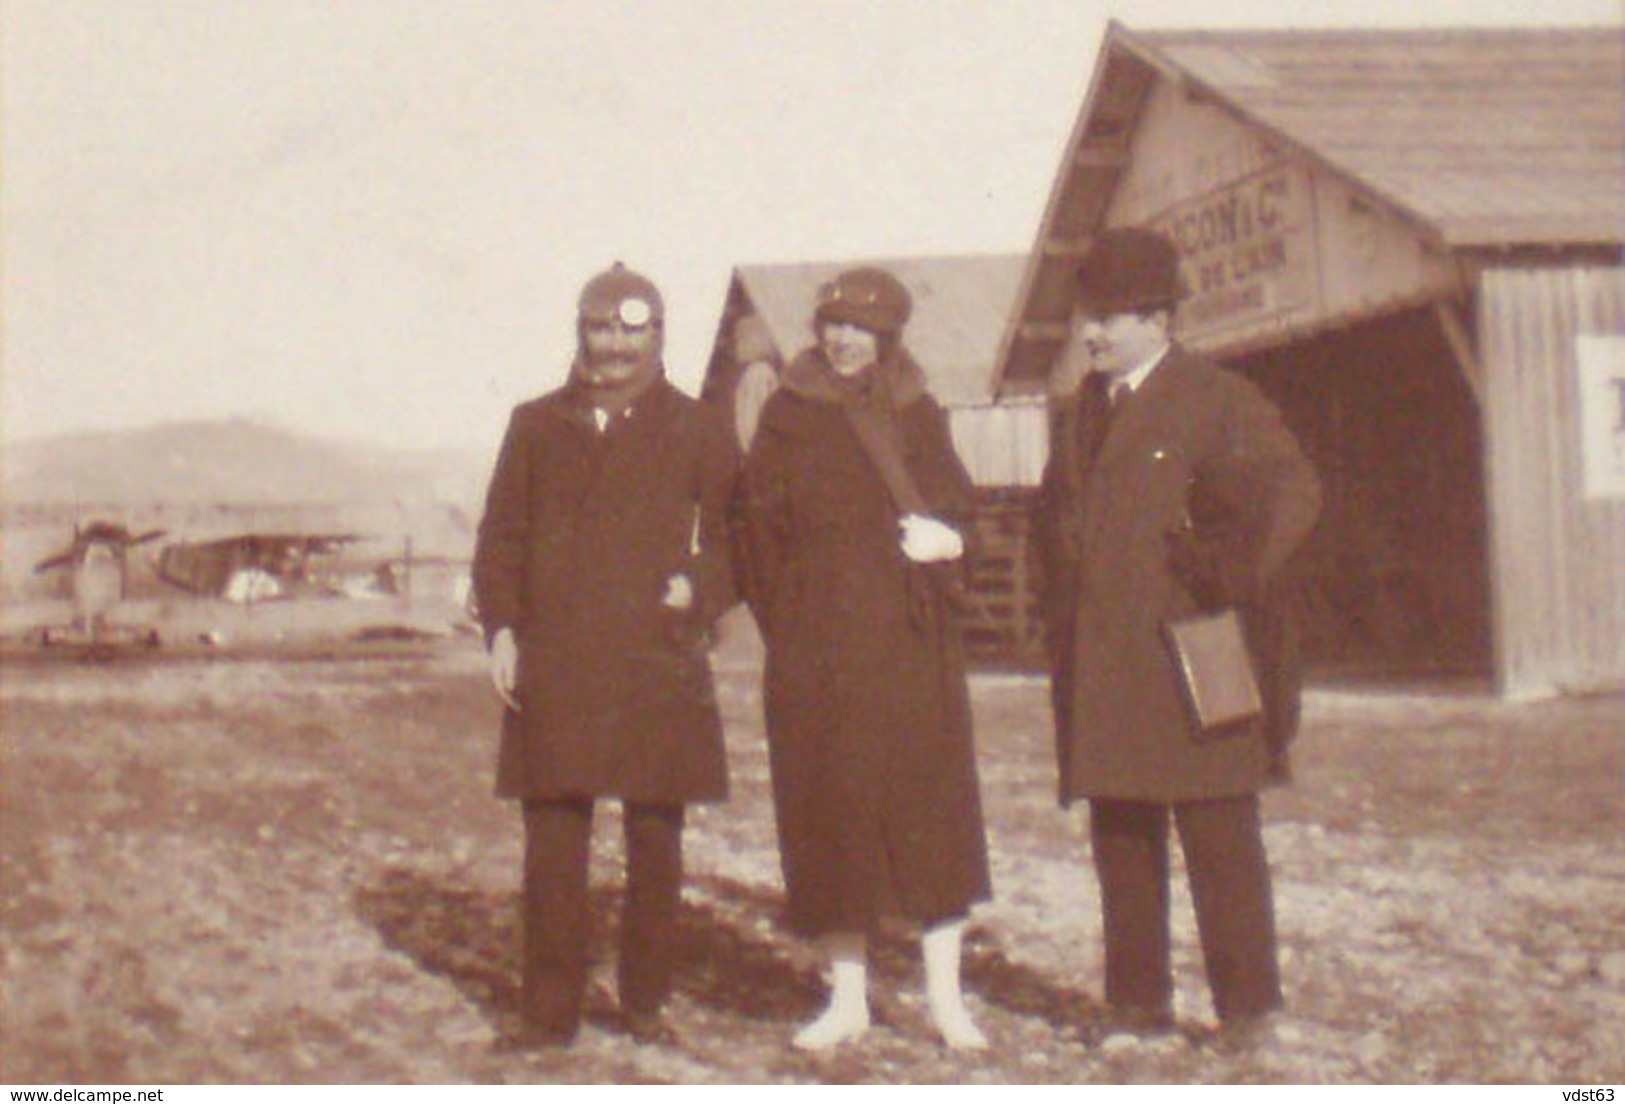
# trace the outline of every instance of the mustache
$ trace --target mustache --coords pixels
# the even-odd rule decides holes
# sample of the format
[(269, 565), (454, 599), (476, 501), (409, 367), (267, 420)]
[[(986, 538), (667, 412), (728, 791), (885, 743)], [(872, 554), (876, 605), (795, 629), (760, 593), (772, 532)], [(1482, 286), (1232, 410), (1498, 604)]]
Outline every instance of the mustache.
[(832, 342), (825, 347), (828, 354), (840, 356), (871, 355), (871, 350), (866, 346), (860, 343)]
[(589, 353), (585, 359), (588, 366), (637, 366), (653, 358), (635, 351), (607, 351), (599, 353)]
[(599, 355), (582, 355), (578, 369), (582, 379), (592, 384), (613, 380), (617, 381), (641, 376), (659, 370), (659, 356), (646, 356), (635, 353), (605, 351)]

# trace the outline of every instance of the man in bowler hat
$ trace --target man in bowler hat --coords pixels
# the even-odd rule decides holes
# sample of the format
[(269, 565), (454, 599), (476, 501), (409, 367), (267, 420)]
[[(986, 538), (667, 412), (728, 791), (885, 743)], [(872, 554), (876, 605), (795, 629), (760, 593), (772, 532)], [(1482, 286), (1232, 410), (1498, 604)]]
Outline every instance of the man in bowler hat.
[[(1151, 1035), (1174, 1029), (1169, 943), (1169, 823), (1176, 827), (1186, 862), (1201, 944), (1222, 1040), (1250, 1043), (1267, 1034), (1283, 1000), (1278, 970), (1270, 877), (1261, 832), (1258, 791), (1286, 774), (1286, 751), (1296, 720), (1299, 683), (1281, 598), (1282, 568), (1312, 527), (1320, 506), (1319, 482), (1276, 409), (1251, 382), (1179, 347), (1170, 334), (1183, 289), (1176, 249), (1163, 235), (1144, 229), (1110, 229), (1097, 236), (1078, 268), (1071, 338), (1089, 364), (1080, 384), (1052, 397), (1051, 448), (1034, 520), (1045, 585), (1061, 802), (1089, 801), (1092, 849), (1102, 900), (1109, 1030)], [(1163, 634), (1169, 620), (1219, 606), (1240, 609), (1267, 706), (1262, 716), (1209, 733), (1192, 716)]]
[(738, 459), (727, 424), (666, 381), (661, 357), (664, 308), (654, 283), (619, 264), (586, 283), (577, 305), (578, 351), (563, 387), (515, 408), (499, 453), (477, 537), (473, 576), (496, 691), (504, 706), (495, 791), (521, 802), (524, 830), (522, 995), (523, 1043), (564, 1044), (574, 1038), (582, 1020), (589, 943), (588, 860), (594, 800), (615, 797), (621, 801), (628, 873), (617, 972), (619, 1002), (627, 1030), (639, 1040), (668, 1040), (672, 1033), (661, 1012), (672, 987), (684, 806), (727, 796), (722, 730), (705, 645), (710, 625), (734, 602), (725, 520)]

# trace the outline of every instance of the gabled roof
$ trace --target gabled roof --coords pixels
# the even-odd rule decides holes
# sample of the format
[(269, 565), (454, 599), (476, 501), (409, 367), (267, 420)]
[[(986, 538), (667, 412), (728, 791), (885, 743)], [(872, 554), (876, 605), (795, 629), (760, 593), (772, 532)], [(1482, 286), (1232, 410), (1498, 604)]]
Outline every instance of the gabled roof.
[(1009, 319), (1026, 262), (1025, 255), (978, 255), (826, 262), (745, 265), (735, 268), (734, 282), (767, 327), (781, 357), (786, 361), (812, 342), (811, 323), (817, 287), (845, 269), (866, 263), (887, 269), (903, 283), (913, 296), (913, 310), (903, 342), (926, 373), (933, 396), (946, 405), (980, 405), (992, 401), (993, 372), (1001, 338)]
[(1089, 88), (1064, 154), (1000, 353), (997, 389), (1011, 391), (1039, 387), (1065, 337), (1072, 300), (1071, 271), (1090, 236), (1099, 230), (1131, 159), (1133, 138), (1154, 85), (1164, 79), (1220, 109), (1406, 218), (1418, 233), (1449, 250), (1532, 246), (1617, 251), (1625, 239), (1625, 28), (1233, 31), (1203, 30), (1133, 32), (1113, 21), (1101, 46)]
[(1625, 27), (1569, 29), (1117, 32), (1117, 41), (1159, 67), (1170, 69), (1431, 225), (1451, 247), (1625, 242)]

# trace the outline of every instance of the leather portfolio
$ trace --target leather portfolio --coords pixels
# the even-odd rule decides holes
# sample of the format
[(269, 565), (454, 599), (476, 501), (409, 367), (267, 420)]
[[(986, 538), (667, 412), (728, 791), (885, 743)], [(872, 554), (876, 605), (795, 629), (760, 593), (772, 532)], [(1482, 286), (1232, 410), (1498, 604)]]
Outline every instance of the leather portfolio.
[(1163, 629), (1195, 723), (1205, 733), (1260, 715), (1263, 707), (1259, 685), (1238, 614), (1232, 608), (1216, 612), (1198, 614), (1170, 621)]

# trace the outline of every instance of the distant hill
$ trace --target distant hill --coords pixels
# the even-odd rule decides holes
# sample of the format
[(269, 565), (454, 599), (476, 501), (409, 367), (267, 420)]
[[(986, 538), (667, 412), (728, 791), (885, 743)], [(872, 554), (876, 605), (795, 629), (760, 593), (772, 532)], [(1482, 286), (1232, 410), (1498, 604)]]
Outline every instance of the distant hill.
[(343, 503), (406, 501), (478, 504), (491, 458), (473, 451), (438, 449), (417, 451), (395, 450), (304, 435), (245, 419), (164, 423), (128, 430), (78, 433), (6, 444), (0, 469), (0, 500), (10, 504), (60, 504)]

